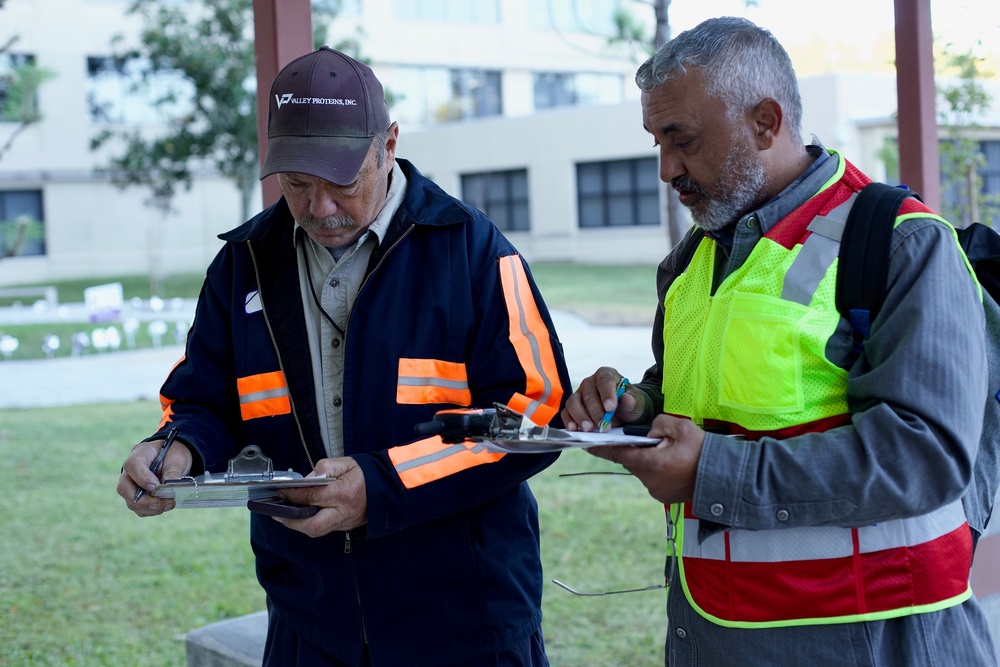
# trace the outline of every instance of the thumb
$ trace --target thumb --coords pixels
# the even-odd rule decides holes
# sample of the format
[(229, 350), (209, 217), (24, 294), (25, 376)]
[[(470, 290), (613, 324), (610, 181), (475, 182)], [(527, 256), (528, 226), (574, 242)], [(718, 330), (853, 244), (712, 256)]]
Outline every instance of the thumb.
[(187, 475), (191, 468), (192, 464), (192, 456), (190, 451), (187, 446), (176, 440), (169, 450), (160, 471), (160, 479), (164, 480), (171, 479), (178, 479)]
[(631, 423), (640, 418), (644, 411), (644, 404), (634, 391), (626, 391), (620, 399), (616, 413), (622, 423)]
[(350, 457), (341, 457), (339, 458), (332, 458), (324, 459), (318, 462), (315, 469), (306, 477), (313, 477), (323, 475), (335, 478), (343, 475), (357, 466), (356, 462)]

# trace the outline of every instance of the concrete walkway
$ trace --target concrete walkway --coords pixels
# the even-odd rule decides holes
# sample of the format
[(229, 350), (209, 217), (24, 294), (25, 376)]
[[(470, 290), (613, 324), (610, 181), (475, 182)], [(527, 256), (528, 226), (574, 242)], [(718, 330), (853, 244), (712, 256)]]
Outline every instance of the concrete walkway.
[[(183, 354), (183, 345), (171, 345), (146, 350), (93, 353), (77, 357), (24, 361), (0, 361), (0, 408), (23, 408), (138, 400), (143, 399), (158, 400), (158, 391), (166, 375)], [(650, 344), (650, 326), (595, 326), (572, 314), (556, 311), (552, 316), (563, 347), (574, 385), (602, 365), (612, 365), (634, 381), (638, 381), (653, 359)]]

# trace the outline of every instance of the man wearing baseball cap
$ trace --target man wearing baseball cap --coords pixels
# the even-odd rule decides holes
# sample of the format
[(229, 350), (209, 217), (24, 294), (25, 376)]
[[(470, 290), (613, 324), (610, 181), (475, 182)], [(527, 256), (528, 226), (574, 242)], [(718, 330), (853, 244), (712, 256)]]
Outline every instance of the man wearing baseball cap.
[[(333, 477), (332, 483), (285, 492), (287, 503), (320, 508), (305, 519), (251, 514), (251, 541), (270, 616), (264, 665), (486, 665), (547, 666), (541, 630), (541, 576), (537, 507), (525, 480), (552, 463), (556, 455), (503, 455), (486, 451), (479, 443), (414, 435), (414, 425), (432, 421), (437, 410), (505, 405), (543, 425), (558, 415), (570, 379), (551, 319), (524, 261), (484, 214), (449, 196), (405, 160), (396, 158), (398, 125), (390, 120), (381, 85), (368, 66), (325, 46), (288, 64), (277, 76), (270, 90), (267, 152), (261, 175), (277, 174), (283, 198), (238, 228), (221, 236), (226, 243), (209, 268), (184, 356), (162, 385), (163, 418), (155, 435), (132, 448), (117, 488), (132, 511), (145, 517), (173, 509), (173, 502), (148, 493), (135, 501), (137, 489), (153, 490), (159, 480), (224, 470), (243, 447), (253, 444), (279, 469)], [(149, 471), (166, 433), (180, 428), (157, 475)]]

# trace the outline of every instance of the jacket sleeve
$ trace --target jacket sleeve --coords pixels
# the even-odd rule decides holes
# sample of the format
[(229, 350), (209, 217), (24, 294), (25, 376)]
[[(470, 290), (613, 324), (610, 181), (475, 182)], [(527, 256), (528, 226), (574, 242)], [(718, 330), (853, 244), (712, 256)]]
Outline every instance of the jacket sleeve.
[[(546, 424), (555, 419), (568, 393), (569, 379), (561, 347), (547, 310), (527, 266), (520, 256), (501, 247), (500, 253), (477, 263), (470, 282), (475, 309), (465, 363), (471, 406), (490, 407), (500, 402), (532, 418), (537, 424)], [(494, 454), (475, 441), (449, 444), (434, 436), (380, 452), (355, 456), (365, 474), (368, 498), (368, 536), (375, 537), (466, 510), (488, 502), (511, 490), (555, 461), (558, 455)]]
[(751, 529), (820, 525), (857, 526), (927, 513), (961, 497), (969, 483), (982, 427), (987, 370), (983, 310), (977, 286), (971, 278), (950, 228), (930, 218), (915, 218), (899, 223), (893, 236), (886, 300), (865, 343), (863, 354), (850, 369), (847, 387), (852, 423), (832, 430), (780, 440), (732, 443), (728, 438), (707, 434), (699, 465), (692, 511), (728, 526)]
[(239, 401), (232, 379), (234, 375), (230, 328), (223, 319), (230, 310), (229, 304), (231, 291), (224, 283), (223, 277), (231, 274), (225, 268), (231, 260), (229, 248), (224, 248), (215, 259), (209, 269), (199, 297), (195, 317), (187, 338), (184, 354), (168, 375), (160, 391), (160, 398), (163, 414), (156, 437), (162, 436), (171, 425), (179, 426), (178, 438), (188, 445), (194, 456), (192, 476), (207, 470), (216, 471), (225, 469), (228, 461), (237, 453), (234, 435), (239, 429)]

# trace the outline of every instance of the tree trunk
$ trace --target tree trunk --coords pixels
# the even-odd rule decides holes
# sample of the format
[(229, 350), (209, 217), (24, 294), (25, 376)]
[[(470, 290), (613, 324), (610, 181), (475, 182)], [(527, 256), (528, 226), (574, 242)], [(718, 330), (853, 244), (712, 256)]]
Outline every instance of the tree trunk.
[[(673, 188), (665, 183), (661, 190), (661, 215), (668, 237), (668, 247), (672, 247), (680, 241), (687, 229), (687, 223), (684, 219), (677, 195)], [(671, 0), (654, 0), (654, 11), (656, 22), (654, 41), (654, 47), (658, 48), (669, 41), (671, 37), (671, 32), (669, 24), (668, 11)]]

